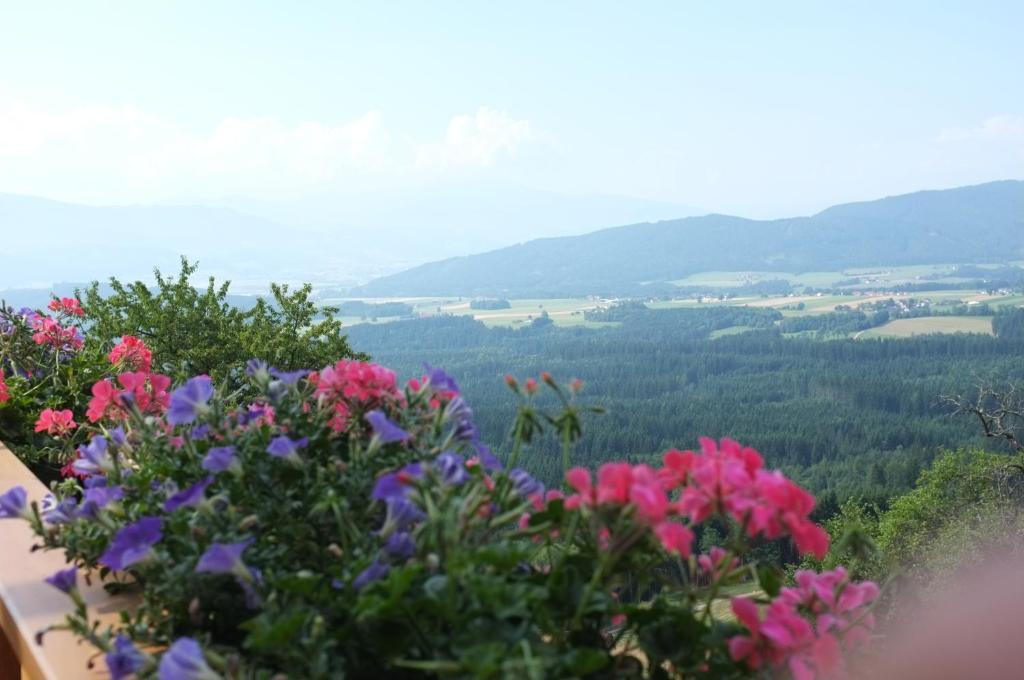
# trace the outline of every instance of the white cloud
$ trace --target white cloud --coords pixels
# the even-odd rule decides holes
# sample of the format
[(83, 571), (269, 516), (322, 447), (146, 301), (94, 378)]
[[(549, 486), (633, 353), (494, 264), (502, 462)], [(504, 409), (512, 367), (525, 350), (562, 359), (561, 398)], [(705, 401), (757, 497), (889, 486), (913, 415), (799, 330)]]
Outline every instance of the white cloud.
[(978, 126), (969, 128), (954, 127), (942, 130), (938, 137), (938, 141), (945, 142), (988, 141), (1024, 142), (1024, 115), (1000, 114), (989, 117)]
[(499, 155), (514, 153), (518, 147), (536, 139), (529, 121), (515, 119), (503, 112), (481, 106), (474, 115), (456, 115), (449, 123), (444, 141), (439, 143), (422, 145), (418, 151), (418, 165), (422, 167), (485, 166), (491, 165)]
[(145, 201), (190, 196), (256, 195), (262, 197), (285, 197), (326, 190), (353, 181), (484, 170), (536, 138), (529, 122), (486, 107), (452, 117), (442, 137), (418, 139), (386, 127), (383, 114), (373, 110), (355, 119), (338, 123), (310, 121), (293, 124), (269, 117), (227, 117), (206, 131), (189, 130), (166, 118), (130, 107), (90, 106), (56, 110), (0, 101), (0, 192), (27, 193), (92, 202)]

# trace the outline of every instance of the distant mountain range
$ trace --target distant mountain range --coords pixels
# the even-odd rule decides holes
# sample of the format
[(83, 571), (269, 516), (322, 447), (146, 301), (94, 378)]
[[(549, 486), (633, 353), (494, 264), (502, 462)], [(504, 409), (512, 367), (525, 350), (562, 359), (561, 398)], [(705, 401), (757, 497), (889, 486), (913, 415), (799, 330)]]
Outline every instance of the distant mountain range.
[(455, 295), (527, 297), (531, 296), (635, 293), (652, 284), (661, 284), (704, 271), (772, 271), (783, 272), (834, 271), (849, 267), (890, 266), (920, 264), (1005, 262), (1024, 259), (1024, 181), (1007, 180), (959, 188), (921, 192), (831, 207), (812, 216), (770, 220), (754, 220), (718, 214), (609, 228), (579, 236), (539, 239), (481, 254), (441, 260), (378, 279), (354, 290), (357, 296)]

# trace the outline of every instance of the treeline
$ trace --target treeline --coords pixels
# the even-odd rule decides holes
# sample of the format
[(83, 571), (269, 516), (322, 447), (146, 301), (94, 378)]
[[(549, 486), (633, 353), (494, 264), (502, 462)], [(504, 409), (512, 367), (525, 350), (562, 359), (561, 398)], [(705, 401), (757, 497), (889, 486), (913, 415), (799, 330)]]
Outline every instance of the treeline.
[[(516, 401), (501, 379), (507, 372), (524, 378), (546, 370), (562, 381), (576, 376), (586, 381), (585, 400), (609, 409), (606, 415), (590, 418), (574, 455), (575, 463), (590, 465), (617, 458), (645, 461), (670, 447), (695, 447), (699, 435), (730, 436), (761, 449), (772, 466), (781, 467), (820, 493), (840, 499), (856, 494), (882, 499), (909, 488), (921, 470), (941, 449), (978, 443), (975, 423), (950, 417), (939, 403), (940, 395), (969, 390), (979, 377), (1024, 378), (1024, 340), (968, 334), (924, 336), (903, 340), (820, 340), (784, 337), (775, 325), (777, 311), (730, 307), (650, 311), (636, 306), (607, 310), (604, 319), (620, 321), (620, 326), (600, 329), (562, 328), (490, 329), (465, 317), (440, 317), (350, 329), (352, 344), (407, 377), (422, 373), (421, 361), (445, 367), (458, 379), (487, 441), (507, 450), (511, 440), (505, 428)], [(540, 441), (528, 453), (528, 466), (550, 482), (561, 475), (556, 441)], [(710, 339), (711, 331), (734, 326), (753, 326), (753, 332)]]

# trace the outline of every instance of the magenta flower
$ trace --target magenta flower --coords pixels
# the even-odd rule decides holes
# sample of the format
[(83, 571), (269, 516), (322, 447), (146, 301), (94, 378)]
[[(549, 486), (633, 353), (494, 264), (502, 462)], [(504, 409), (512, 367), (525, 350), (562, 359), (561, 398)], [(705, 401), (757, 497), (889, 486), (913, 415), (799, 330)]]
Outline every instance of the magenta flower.
[(211, 380), (208, 376), (203, 375), (191, 378), (183, 385), (171, 393), (169, 409), (167, 413), (167, 421), (173, 425), (185, 424), (194, 422), (199, 415), (207, 410), (209, 401), (212, 397), (214, 390)]
[(366, 421), (370, 424), (375, 437), (379, 438), (380, 442), (384, 444), (399, 442), (407, 442), (412, 436), (387, 417), (382, 410), (374, 410), (365, 414)]
[(184, 490), (178, 492), (173, 495), (164, 503), (163, 510), (168, 513), (172, 512), (183, 507), (193, 507), (198, 505), (205, 500), (205, 492), (207, 488), (214, 480), (213, 476), (208, 476)]
[(152, 555), (152, 547), (162, 539), (162, 518), (148, 516), (140, 518), (137, 522), (125, 526), (118, 531), (104, 553), (99, 558), (100, 563), (116, 571), (120, 571), (147, 558)]

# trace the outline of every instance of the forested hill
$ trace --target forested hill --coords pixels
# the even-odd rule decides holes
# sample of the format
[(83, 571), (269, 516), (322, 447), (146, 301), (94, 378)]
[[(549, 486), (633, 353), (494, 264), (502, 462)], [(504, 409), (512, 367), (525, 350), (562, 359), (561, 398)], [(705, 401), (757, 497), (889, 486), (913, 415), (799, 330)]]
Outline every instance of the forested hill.
[(813, 216), (761, 221), (723, 215), (713, 215), (617, 227), (578, 236), (537, 240), (487, 253), (438, 261), (373, 281), (357, 290), (359, 295), (556, 296), (590, 294), (638, 294), (643, 287), (706, 271), (832, 271), (846, 267), (1006, 261), (1024, 259), (1024, 181), (1009, 180), (947, 190), (927, 191), (832, 207)]
[[(606, 407), (608, 414), (589, 418), (573, 462), (587, 466), (627, 456), (651, 461), (667, 448), (696, 446), (698, 436), (731, 436), (760, 449), (772, 467), (781, 466), (817, 492), (834, 492), (840, 497), (861, 493), (882, 498), (907, 490), (923, 466), (939, 451), (982, 442), (976, 422), (966, 418), (951, 418), (939, 395), (970, 391), (978, 379), (1018, 380), (1024, 377), (1024, 336), (938, 335), (902, 340), (823, 340), (783, 337), (775, 324), (780, 312), (738, 307), (711, 307), (688, 310), (634, 311), (617, 326), (598, 329), (531, 326), (518, 330), (491, 328), (469, 318), (441, 316), (376, 325), (357, 325), (348, 330), (352, 345), (407, 378), (422, 374), (422, 361), (444, 368), (457, 378), (487, 441), (507, 453), (510, 443), (508, 427), (516, 402), (501, 377), (507, 372), (522, 378), (547, 370), (562, 381), (576, 376), (586, 381), (585, 402)], [(527, 465), (548, 482), (556, 481), (561, 471), (557, 441), (546, 439), (535, 443), (527, 454)], [(740, 326), (752, 331), (711, 339), (713, 331)]]

